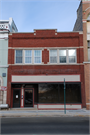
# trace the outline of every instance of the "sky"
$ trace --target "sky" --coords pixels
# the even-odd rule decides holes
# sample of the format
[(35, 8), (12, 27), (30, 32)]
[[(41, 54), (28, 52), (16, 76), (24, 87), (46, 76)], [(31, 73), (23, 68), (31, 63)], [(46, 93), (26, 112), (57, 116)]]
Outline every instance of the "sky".
[(58, 32), (72, 31), (77, 17), (77, 8), (79, 7), (80, 1), (81, 0), (0, 0), (0, 20), (9, 20), (10, 17), (12, 17), (17, 27), (19, 33), (20, 32), (33, 32), (35, 28), (36, 29), (57, 29)]

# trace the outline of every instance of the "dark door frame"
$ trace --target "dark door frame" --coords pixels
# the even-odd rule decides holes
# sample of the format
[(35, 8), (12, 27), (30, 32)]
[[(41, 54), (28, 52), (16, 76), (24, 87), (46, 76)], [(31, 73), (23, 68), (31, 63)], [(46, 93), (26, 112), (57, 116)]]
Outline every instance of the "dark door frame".
[(32, 90), (33, 96), (32, 94), (33, 102), (33, 108), (34, 106), (34, 88), (24, 88), (24, 100), (23, 98), (24, 102), (24, 108), (25, 106), (25, 89)]
[(13, 108), (17, 108), (18, 107), (14, 107), (14, 92), (15, 90), (19, 90), (20, 97), (19, 100), (19, 107), (21, 107), (21, 88), (13, 88)]

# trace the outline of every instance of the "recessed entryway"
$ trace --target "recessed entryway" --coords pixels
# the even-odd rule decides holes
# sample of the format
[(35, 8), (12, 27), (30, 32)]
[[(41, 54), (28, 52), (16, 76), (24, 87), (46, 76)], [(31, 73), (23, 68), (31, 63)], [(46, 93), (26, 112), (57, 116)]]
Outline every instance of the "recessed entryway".
[(33, 89), (25, 89), (24, 92), (24, 107), (33, 107)]

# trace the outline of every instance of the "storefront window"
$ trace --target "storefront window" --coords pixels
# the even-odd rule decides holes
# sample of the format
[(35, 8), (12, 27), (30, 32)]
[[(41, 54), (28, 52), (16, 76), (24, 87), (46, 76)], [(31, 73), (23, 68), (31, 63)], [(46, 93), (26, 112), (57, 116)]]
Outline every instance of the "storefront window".
[(64, 84), (60, 84), (59, 87), (59, 101), (60, 103), (64, 103)]
[[(80, 103), (81, 101), (81, 97), (80, 88), (80, 84), (66, 84), (66, 103)], [(64, 91), (63, 86), (64, 88), (63, 84), (60, 84), (59, 87), (60, 94), (59, 95), (61, 104), (62, 103), (64, 103)]]
[[(39, 103), (64, 103), (64, 84), (39, 84), (39, 88), (38, 95)], [(81, 103), (81, 95), (80, 90), (81, 92), (80, 87), (80, 83), (70, 84), (71, 83), (66, 83), (66, 103)]]
[(38, 92), (39, 96), (39, 103), (58, 103), (58, 84), (39, 84), (39, 94)]
[(81, 96), (80, 89), (80, 85), (78, 84), (66, 84), (66, 103), (80, 103), (81, 101), (81, 97), (80, 94)]

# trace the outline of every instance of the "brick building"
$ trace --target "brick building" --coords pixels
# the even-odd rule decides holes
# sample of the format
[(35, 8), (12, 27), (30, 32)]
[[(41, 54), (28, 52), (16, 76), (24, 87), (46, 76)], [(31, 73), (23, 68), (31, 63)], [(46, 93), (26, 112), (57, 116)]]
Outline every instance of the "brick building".
[(83, 61), (84, 65), (85, 79), (85, 87), (86, 103), (86, 108), (89, 109), (90, 109), (90, 0), (82, 0), (80, 3), (79, 7), (77, 11), (77, 19), (73, 30), (76, 31), (83, 31), (83, 38), (84, 54), (84, 63)]
[(66, 108), (69, 109), (79, 109), (83, 107), (86, 107), (85, 96), (84, 72), (84, 67), (83, 60), (84, 62), (83, 49), (83, 33), (81, 32), (65, 32), (61, 33), (54, 29), (51, 30), (36, 30), (35, 29), (33, 33), (17, 33), (9, 34), (8, 61), (9, 68), (8, 69), (8, 83), (7, 98), (7, 102), (11, 108), (14, 107), (36, 107), (39, 109), (64, 109), (64, 79), (65, 77), (66, 91)]

